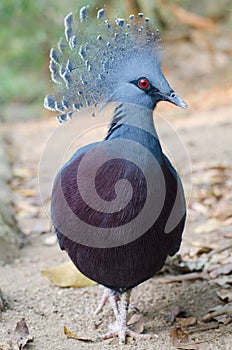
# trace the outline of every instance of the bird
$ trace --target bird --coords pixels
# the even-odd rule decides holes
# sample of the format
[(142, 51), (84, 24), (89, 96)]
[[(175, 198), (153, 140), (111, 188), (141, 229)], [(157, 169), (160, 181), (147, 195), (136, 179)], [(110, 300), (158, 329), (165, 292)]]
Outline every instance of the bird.
[(128, 336), (135, 338), (146, 338), (147, 334), (138, 334), (128, 327), (127, 322), (128, 309), (132, 289), (152, 277), (161, 270), (168, 256), (173, 256), (180, 248), (186, 217), (186, 204), (184, 192), (180, 177), (169, 159), (163, 152), (153, 119), (153, 113), (159, 101), (166, 101), (185, 109), (187, 105), (171, 87), (164, 75), (161, 66), (161, 42), (158, 30), (154, 29), (149, 18), (140, 13), (125, 18), (107, 19), (105, 8), (99, 9), (94, 19), (89, 16), (89, 6), (84, 6), (76, 13), (70, 12), (64, 19), (64, 35), (59, 41), (57, 47), (52, 47), (50, 53), (50, 64), (51, 78), (56, 87), (53, 93), (46, 96), (44, 100), (44, 107), (50, 110), (59, 112), (58, 121), (63, 123), (73, 118), (79, 111), (90, 106), (105, 108), (113, 103), (113, 115), (106, 135), (103, 140), (89, 144), (77, 150), (67, 163), (59, 170), (54, 181), (51, 199), (51, 217), (61, 250), (65, 250), (78, 269), (86, 276), (104, 286), (104, 292), (96, 313), (100, 313), (108, 300), (115, 314), (115, 322), (109, 326), (109, 331), (96, 339), (100, 340), (118, 337), (121, 344), (125, 344)]

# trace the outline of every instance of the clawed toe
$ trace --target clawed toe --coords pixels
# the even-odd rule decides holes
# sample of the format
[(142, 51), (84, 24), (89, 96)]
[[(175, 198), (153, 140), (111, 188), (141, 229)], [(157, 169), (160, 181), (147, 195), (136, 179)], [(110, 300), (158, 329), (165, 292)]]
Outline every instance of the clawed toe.
[[(120, 295), (116, 292), (109, 289), (105, 289), (105, 291), (101, 300), (100, 304), (95, 313), (100, 312), (104, 306), (107, 300), (109, 299), (112, 308), (114, 312), (116, 318), (116, 322), (109, 324), (109, 331), (101, 336), (97, 337), (96, 341), (99, 341), (113, 338), (118, 337), (120, 344), (126, 344), (126, 337), (145, 339), (150, 339), (152, 335), (146, 334), (141, 334), (134, 331), (127, 326), (127, 312), (129, 305), (130, 295), (130, 291), (126, 291)], [(118, 301), (121, 303), (118, 305)]]
[(141, 334), (134, 331), (127, 327), (122, 324), (120, 324), (117, 322), (113, 323), (112, 322), (109, 326), (109, 332), (106, 333), (98, 337), (96, 340), (97, 341), (105, 340), (117, 337), (119, 338), (119, 343), (121, 344), (125, 344), (126, 342), (126, 338), (129, 337), (136, 339), (150, 339), (152, 335), (148, 334)]

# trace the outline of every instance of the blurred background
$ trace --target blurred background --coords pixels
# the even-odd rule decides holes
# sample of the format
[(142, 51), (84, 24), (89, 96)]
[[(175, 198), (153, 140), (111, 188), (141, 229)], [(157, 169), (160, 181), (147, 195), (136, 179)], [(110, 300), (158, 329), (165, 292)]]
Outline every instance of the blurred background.
[[(126, 16), (132, 13), (143, 12), (152, 19), (152, 23), (159, 28), (164, 44), (164, 68), (179, 77), (182, 82), (180, 87), (182, 91), (187, 88), (191, 91), (197, 83), (197, 89), (204, 89), (203, 84), (198, 83), (208, 77), (210, 81), (205, 85), (216, 85), (217, 78), (229, 83), (229, 74), (220, 74), (226, 71), (231, 72), (232, 44), (231, 38), (232, 16), (232, 0), (226, 0), (194, 0), (145, 0), (113, 0), (109, 1), (95, 0), (87, 1), (92, 9), (99, 8), (107, 4), (107, 17)], [(71, 11), (76, 12), (81, 6), (86, 5), (86, 0), (69, 0), (65, 1), (41, 0), (37, 1), (27, 0), (0, 0), (0, 48), (1, 52), (0, 61), (0, 115), (0, 119), (39, 117), (43, 112), (41, 107), (43, 103), (43, 97), (51, 89), (48, 68), (50, 47), (56, 43), (63, 32), (63, 16)], [(17, 107), (17, 116), (14, 112)]]

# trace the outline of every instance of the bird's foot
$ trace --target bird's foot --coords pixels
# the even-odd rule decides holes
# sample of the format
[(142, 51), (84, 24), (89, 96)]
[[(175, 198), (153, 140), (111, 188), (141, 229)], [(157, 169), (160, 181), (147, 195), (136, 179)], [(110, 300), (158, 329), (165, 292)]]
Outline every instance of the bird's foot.
[[(126, 291), (120, 295), (114, 291), (107, 289), (103, 295), (100, 305), (96, 311), (100, 312), (109, 298), (110, 302), (116, 318), (116, 322), (109, 325), (109, 332), (99, 337), (95, 340), (102, 340), (109, 339), (119, 336), (119, 344), (125, 344), (127, 336), (134, 338), (143, 338), (147, 339), (151, 337), (150, 335), (137, 333), (131, 329), (127, 325), (127, 311), (129, 306), (130, 296), (131, 291)], [(118, 306), (118, 300), (120, 300), (120, 304)]]
[(115, 323), (111, 323), (109, 326), (109, 332), (106, 333), (100, 336), (96, 339), (98, 341), (119, 337), (119, 343), (121, 344), (125, 344), (126, 342), (126, 337), (130, 337), (135, 339), (139, 338), (146, 339), (150, 339), (151, 337), (151, 335), (147, 334), (141, 334), (134, 331), (124, 324), (117, 321)]

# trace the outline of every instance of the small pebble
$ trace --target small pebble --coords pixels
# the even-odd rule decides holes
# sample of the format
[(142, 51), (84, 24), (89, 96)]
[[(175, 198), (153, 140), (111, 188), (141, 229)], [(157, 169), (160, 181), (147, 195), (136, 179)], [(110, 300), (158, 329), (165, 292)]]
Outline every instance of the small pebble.
[(51, 236), (47, 236), (43, 241), (43, 245), (48, 246), (53, 246), (57, 244), (57, 239), (55, 235), (49, 235)]

